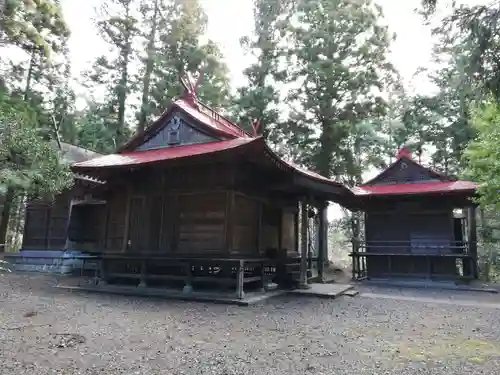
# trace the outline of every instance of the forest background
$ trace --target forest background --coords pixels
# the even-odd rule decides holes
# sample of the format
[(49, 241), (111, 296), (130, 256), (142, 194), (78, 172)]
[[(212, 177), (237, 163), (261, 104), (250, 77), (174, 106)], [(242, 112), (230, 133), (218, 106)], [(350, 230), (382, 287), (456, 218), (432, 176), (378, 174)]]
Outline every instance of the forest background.
[[(423, 163), (448, 174), (480, 183), (482, 273), (494, 277), (500, 246), (498, 241), (500, 170), (500, 154), (496, 146), (500, 138), (500, 46), (498, 38), (499, 3), (495, 1), (295, 0), (93, 0), (82, 2), (71, 0), (0, 0), (0, 191), (4, 200), (0, 219), (0, 240), (11, 250), (18, 249), (27, 195), (50, 197), (73, 183), (68, 168), (59, 162), (60, 155), (50, 142), (56, 126), (63, 141), (103, 153), (111, 152), (135, 132), (144, 128), (180, 94), (179, 74), (204, 70), (204, 80), (199, 93), (200, 99), (247, 128), (252, 118), (260, 118), (265, 138), (280, 155), (353, 187), (392, 162), (399, 147), (408, 146)], [(330, 209), (330, 250), (339, 263), (346, 262), (349, 249), (349, 214), (338, 207)]]

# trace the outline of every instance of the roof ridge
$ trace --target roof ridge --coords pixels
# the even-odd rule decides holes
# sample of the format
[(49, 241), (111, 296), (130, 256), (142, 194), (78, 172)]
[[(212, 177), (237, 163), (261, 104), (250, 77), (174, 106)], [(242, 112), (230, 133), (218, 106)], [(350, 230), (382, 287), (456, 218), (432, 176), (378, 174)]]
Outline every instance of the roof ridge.
[[(223, 125), (228, 126), (234, 130), (238, 131), (241, 135), (248, 136), (252, 136), (247, 132), (240, 126), (229, 119), (218, 111), (211, 107), (205, 103), (199, 100), (197, 100), (197, 104), (198, 104), (205, 109), (209, 110), (210, 112), (211, 117), (215, 120), (221, 122)], [(202, 113), (207, 114), (207, 113), (201, 111), (200, 108), (196, 108)]]

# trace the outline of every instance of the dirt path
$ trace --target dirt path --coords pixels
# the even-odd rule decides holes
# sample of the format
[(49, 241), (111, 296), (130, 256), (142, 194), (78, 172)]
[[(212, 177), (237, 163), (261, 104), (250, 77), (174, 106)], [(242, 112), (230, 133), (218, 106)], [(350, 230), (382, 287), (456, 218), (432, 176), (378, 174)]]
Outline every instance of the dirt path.
[(51, 277), (0, 276), (0, 374), (204, 374), (370, 374), (406, 375), (411, 374), (497, 374), (500, 366), (500, 309), (478, 304), (439, 303), (431, 293), (418, 295), (419, 300), (407, 292), (393, 294), (390, 298), (356, 297), (331, 301), (312, 298), (282, 297), (259, 306), (243, 307), (169, 301), (90, 294), (73, 294), (50, 287), (55, 282)]

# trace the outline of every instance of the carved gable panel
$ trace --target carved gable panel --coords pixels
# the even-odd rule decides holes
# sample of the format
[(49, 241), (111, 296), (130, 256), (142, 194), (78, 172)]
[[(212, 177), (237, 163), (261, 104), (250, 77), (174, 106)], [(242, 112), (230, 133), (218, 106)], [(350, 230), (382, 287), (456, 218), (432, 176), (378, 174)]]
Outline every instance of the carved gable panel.
[(403, 159), (400, 160), (369, 184), (372, 185), (403, 184), (419, 183), (423, 182), (438, 181), (428, 170), (412, 162), (406, 161)]
[(171, 147), (183, 145), (206, 143), (216, 141), (218, 140), (201, 132), (190, 125), (188, 123), (184, 118), (177, 114), (174, 114), (162, 128), (158, 132), (137, 148), (137, 150), (147, 150)]

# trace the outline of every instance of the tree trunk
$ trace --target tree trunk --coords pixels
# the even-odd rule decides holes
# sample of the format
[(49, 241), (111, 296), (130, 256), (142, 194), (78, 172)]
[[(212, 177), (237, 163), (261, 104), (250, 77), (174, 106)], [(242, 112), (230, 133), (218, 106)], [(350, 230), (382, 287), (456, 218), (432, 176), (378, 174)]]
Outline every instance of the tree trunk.
[(28, 70), (26, 81), (26, 84), (23, 97), (24, 101), (28, 101), (29, 97), (29, 94), (31, 90), (31, 83), (33, 75), (34, 68), (36, 55), (36, 51), (34, 47), (31, 52)]
[(6, 193), (2, 210), (1, 214), (0, 225), (0, 252), (5, 251), (5, 247), (6, 243), (8, 226), (10, 217), (11, 210), (13, 205), (15, 193), (13, 188), (9, 188)]
[[(117, 137), (117, 141), (120, 145), (124, 142), (125, 118), (125, 109), (129, 82), (128, 65), (130, 61), (130, 57), (132, 50), (132, 33), (129, 27), (124, 31), (125, 41), (125, 47), (121, 51), (121, 56), (123, 57), (121, 69), (121, 75), (119, 83), (118, 94), (118, 120)], [(126, 18), (129, 19), (130, 9), (129, 5), (126, 10)]]
[(493, 247), (490, 229), (487, 225), (487, 222), (485, 218), (484, 207), (479, 207), (481, 222), (481, 231), (482, 237), (483, 247), (487, 246), (488, 250), (488, 256), (486, 261), (484, 273), (484, 277), (485, 281), (489, 282), (491, 274), (491, 268), (493, 261)]
[(147, 55), (146, 68), (145, 73), (143, 79), (143, 88), (142, 97), (141, 110), (139, 118), (138, 130), (142, 132), (145, 128), (147, 119), (147, 108), (149, 100), (150, 85), (151, 79), (151, 75), (153, 71), (154, 67), (155, 49), (155, 41), (158, 23), (158, 12), (159, 14), (158, 0), (156, 0), (154, 5), (154, 9), (153, 22), (148, 40), (147, 49)]
[(334, 143), (335, 136), (334, 131), (332, 127), (329, 123), (325, 122), (322, 125), (321, 134), (319, 138), (320, 143), (320, 147), (315, 167), (317, 173), (318, 173), (325, 177), (329, 178), (330, 176), (333, 165), (333, 156), (335, 148), (335, 141)]

